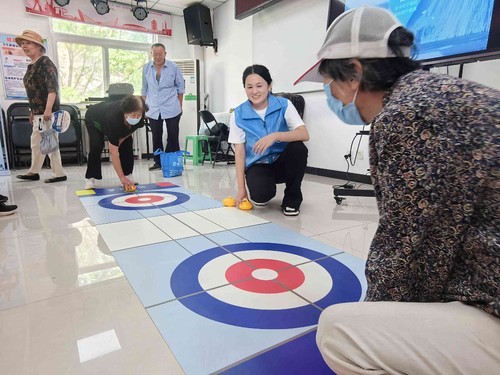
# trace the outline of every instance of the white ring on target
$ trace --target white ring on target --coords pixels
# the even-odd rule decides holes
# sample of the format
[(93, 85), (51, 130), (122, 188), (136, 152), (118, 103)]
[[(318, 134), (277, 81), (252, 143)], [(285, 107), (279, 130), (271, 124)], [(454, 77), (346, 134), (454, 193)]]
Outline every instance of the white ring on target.
[(202, 288), (213, 297), (228, 304), (253, 309), (274, 310), (295, 308), (307, 305), (311, 302), (315, 302), (326, 296), (331, 290), (333, 286), (333, 281), (331, 276), (323, 267), (307, 258), (293, 254), (270, 250), (249, 250), (234, 253), (239, 257), (246, 260), (257, 259), (272, 259), (294, 264), (303, 264), (298, 268), (306, 275), (303, 284), (293, 290), (293, 291), (309, 300), (309, 302), (288, 291), (280, 293), (256, 293), (244, 290), (232, 285), (227, 285), (228, 281), (225, 276), (226, 270), (234, 264), (241, 262), (235, 255), (229, 254), (218, 257), (206, 263), (199, 271), (198, 280)]
[[(154, 205), (162, 205), (171, 203), (178, 199), (178, 197), (174, 195), (166, 193), (161, 193), (155, 192), (153, 193), (139, 193), (131, 195), (120, 196), (115, 198), (111, 200), (111, 204), (120, 207), (150, 207)], [(150, 195), (161, 197), (162, 200), (151, 202), (147, 196), (152, 196)], [(136, 198), (139, 202), (131, 203), (125, 201), (131, 198)], [(146, 202), (141, 202), (142, 199)]]

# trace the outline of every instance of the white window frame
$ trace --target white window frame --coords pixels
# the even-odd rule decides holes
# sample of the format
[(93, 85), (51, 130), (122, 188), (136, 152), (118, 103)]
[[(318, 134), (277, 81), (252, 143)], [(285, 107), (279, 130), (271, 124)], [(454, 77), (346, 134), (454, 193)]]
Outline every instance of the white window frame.
[[(58, 42), (65, 42), (103, 47), (103, 79), (104, 87), (109, 87), (110, 81), (109, 58), (109, 49), (118, 49), (134, 51), (142, 51), (147, 53), (150, 61), (151, 57), (149, 53), (151, 49), (151, 44), (118, 40), (114, 39), (104, 39), (56, 32), (52, 32), (55, 48), (54, 58), (59, 63), (59, 59), (57, 45)], [(157, 43), (158, 37), (153, 34), (153, 43)]]

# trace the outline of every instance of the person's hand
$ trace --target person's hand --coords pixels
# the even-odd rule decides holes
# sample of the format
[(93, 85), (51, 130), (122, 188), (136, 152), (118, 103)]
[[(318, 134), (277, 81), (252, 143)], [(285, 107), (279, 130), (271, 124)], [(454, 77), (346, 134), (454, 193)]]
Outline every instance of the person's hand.
[(126, 177), (124, 176), (120, 178), (120, 181), (124, 188), (125, 189), (129, 189), (133, 188), (134, 185), (135, 184)]
[(44, 112), (43, 117), (44, 121), (47, 122), (51, 120), (52, 114), (51, 110), (46, 109)]
[(30, 111), (29, 118), (29, 122), (30, 120), (31, 125), (33, 125), (34, 117), (33, 113)]
[(277, 140), (277, 137), (279, 133), (273, 133), (268, 135), (267, 135), (256, 142), (252, 148), (252, 150), (255, 154), (259, 155), (263, 155), (270, 146), (274, 144)]
[(239, 190), (236, 198), (235, 201), (237, 207), (239, 206), (243, 199), (248, 199), (248, 197), (246, 189), (241, 191)]

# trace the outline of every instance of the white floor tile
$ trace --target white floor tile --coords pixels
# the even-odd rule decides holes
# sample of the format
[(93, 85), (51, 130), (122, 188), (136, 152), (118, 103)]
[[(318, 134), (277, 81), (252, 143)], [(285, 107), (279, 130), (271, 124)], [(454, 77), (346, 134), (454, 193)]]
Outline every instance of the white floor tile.
[(204, 218), (197, 213), (189, 212), (184, 213), (173, 214), (174, 217), (196, 231), (201, 234), (206, 234), (218, 232), (225, 230), (222, 226), (216, 224), (211, 221)]
[(183, 223), (172, 216), (160, 216), (158, 217), (153, 217), (149, 219), (155, 225), (173, 239), (177, 239), (195, 236), (199, 233)]
[(111, 251), (115, 251), (124, 249), (134, 247), (171, 240), (171, 238), (147, 219), (139, 219), (130, 221), (105, 224), (97, 226), (100, 233)]
[(252, 214), (254, 210), (245, 211), (232, 207), (222, 207), (219, 208), (197, 211), (197, 214), (227, 229), (233, 229), (266, 223), (269, 221), (261, 218)]

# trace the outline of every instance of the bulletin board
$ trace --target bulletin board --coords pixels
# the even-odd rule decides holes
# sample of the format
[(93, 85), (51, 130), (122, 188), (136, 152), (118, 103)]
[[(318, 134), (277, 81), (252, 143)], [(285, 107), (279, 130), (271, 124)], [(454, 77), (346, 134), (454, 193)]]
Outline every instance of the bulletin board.
[(15, 41), (15, 35), (7, 34), (0, 34), (0, 54), (2, 61), (2, 73), (5, 98), (13, 100), (22, 99), (27, 99), (27, 97), (23, 82), (23, 78), (26, 72), (28, 64), (32, 61), (23, 52), (22, 50)]

